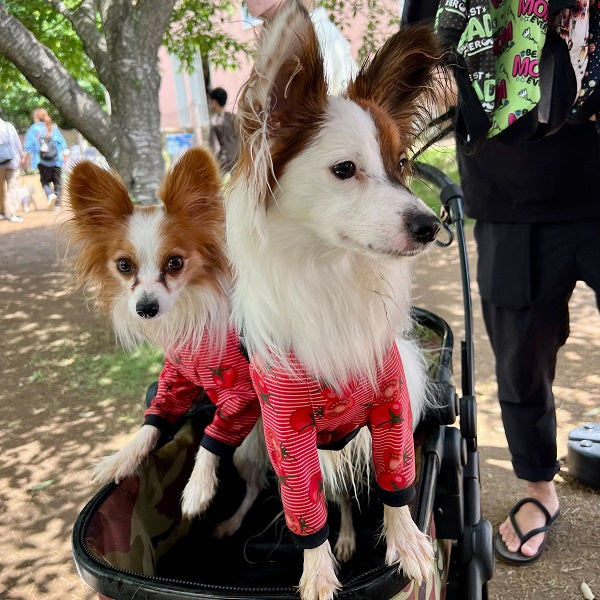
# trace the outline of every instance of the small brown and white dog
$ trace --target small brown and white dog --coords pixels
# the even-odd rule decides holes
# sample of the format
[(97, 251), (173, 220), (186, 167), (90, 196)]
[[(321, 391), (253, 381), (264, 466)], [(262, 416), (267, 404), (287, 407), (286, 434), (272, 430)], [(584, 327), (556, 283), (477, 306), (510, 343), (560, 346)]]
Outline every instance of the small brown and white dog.
[[(228, 253), (235, 272), (232, 309), (236, 327), (242, 331), (251, 360), (251, 375), (261, 402), (267, 449), (279, 481), (287, 525), (304, 551), (304, 566), (299, 588), (303, 600), (330, 600), (340, 586), (327, 535), (327, 512), (323, 494), (323, 467), (319, 468), (316, 449), (370, 429), (376, 481), (383, 501), (387, 564), (396, 564), (418, 584), (434, 572), (431, 540), (415, 526), (408, 507), (414, 472), (411, 414), (406, 391), (412, 380), (425, 381), (414, 345), (403, 339), (411, 330), (410, 301), (412, 258), (426, 249), (436, 236), (439, 224), (433, 213), (405, 187), (411, 167), (407, 154), (418, 134), (422, 112), (432, 105), (433, 74), (441, 54), (432, 31), (423, 26), (402, 30), (390, 38), (340, 97), (329, 97), (318, 43), (308, 14), (297, 0), (289, 0), (264, 29), (253, 71), (240, 97), (241, 155), (226, 205)], [(409, 390), (414, 420), (424, 401), (424, 385)]]
[(86, 161), (78, 163), (71, 172), (66, 187), (72, 215), (66, 225), (69, 240), (78, 248), (74, 258), (74, 269), (80, 285), (87, 287), (100, 310), (109, 315), (118, 339), (127, 349), (145, 342), (160, 347), (166, 355), (156, 396), (146, 412), (144, 424), (130, 443), (112, 456), (105, 457), (94, 469), (93, 479), (102, 484), (131, 476), (157, 444), (161, 431), (171, 431), (203, 390), (217, 407), (213, 421), (206, 429), (197, 454), (194, 469), (182, 496), (182, 513), (189, 518), (204, 511), (216, 493), (219, 456), (232, 453), (247, 437), (248, 448), (237, 468), (247, 484), (246, 496), (237, 514), (217, 527), (217, 535), (230, 535), (236, 530), (264, 484), (266, 469), (261, 427), (249, 436), (260, 416), (259, 405), (249, 377), (248, 362), (241, 350), (237, 333), (231, 328), (229, 299), (231, 276), (225, 252), (224, 210), (218, 166), (210, 153), (198, 147), (185, 153), (166, 176), (159, 194), (163, 204), (144, 207), (132, 204), (125, 186), (116, 174)]

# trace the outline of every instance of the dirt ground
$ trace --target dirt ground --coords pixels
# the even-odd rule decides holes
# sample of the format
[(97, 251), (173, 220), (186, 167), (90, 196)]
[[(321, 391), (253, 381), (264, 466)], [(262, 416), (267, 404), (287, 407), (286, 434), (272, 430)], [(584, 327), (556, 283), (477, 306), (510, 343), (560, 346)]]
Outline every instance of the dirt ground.
[[(56, 211), (40, 210), (26, 214), (23, 224), (0, 222), (0, 347), (2, 382), (0, 396), (0, 598), (8, 600), (52, 599), (91, 600), (97, 596), (78, 578), (71, 555), (71, 530), (78, 513), (97, 490), (89, 481), (89, 467), (103, 455), (121, 446), (137, 427), (137, 423), (114, 419), (110, 403), (99, 403), (65, 381), (64, 374), (64, 345), (95, 344), (100, 352), (109, 352), (115, 344), (104, 323), (90, 313), (80, 296), (67, 293), (69, 275), (57, 251)], [(489, 585), (489, 597), (494, 600), (573, 600), (583, 598), (579, 587), (585, 580), (600, 598), (599, 493), (574, 481), (566, 465), (557, 477), (563, 515), (551, 531), (543, 559), (536, 566), (516, 568), (497, 562), (495, 575)], [(568, 344), (561, 352), (555, 389), (559, 424), (559, 453), (566, 456), (568, 431), (586, 421), (600, 421), (600, 321), (591, 292), (583, 286), (577, 288), (571, 304), (572, 332)], [(492, 358), (481, 320), (475, 282), (473, 286), (478, 438), (481, 456), (482, 512), (496, 528), (522, 492), (512, 473), (496, 401)], [(457, 249), (456, 245), (428, 256), (417, 269), (416, 303), (448, 320), (455, 334), (455, 362), (460, 353), (456, 350), (463, 335), (463, 314)], [(469, 240), (471, 269), (474, 274), (473, 240)], [(43, 195), (38, 188), (35, 199), (41, 206)]]

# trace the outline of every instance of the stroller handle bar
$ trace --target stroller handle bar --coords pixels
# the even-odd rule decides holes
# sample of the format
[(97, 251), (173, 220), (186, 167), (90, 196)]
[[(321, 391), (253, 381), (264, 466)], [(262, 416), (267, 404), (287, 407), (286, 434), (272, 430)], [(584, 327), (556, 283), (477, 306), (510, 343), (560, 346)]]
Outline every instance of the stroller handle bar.
[(452, 181), (447, 175), (437, 168), (431, 165), (420, 162), (415, 162), (413, 166), (415, 174), (437, 187), (440, 191), (440, 199), (446, 212), (450, 216), (449, 223), (455, 223), (460, 220), (464, 220), (464, 215), (462, 209), (462, 203), (459, 202), (455, 204), (450, 201), (456, 198), (462, 199), (462, 190), (460, 186)]
[[(440, 218), (445, 223), (455, 225), (459, 250), (463, 295), (465, 336), (461, 349), (462, 367), (462, 394), (467, 397), (474, 396), (474, 364), (472, 302), (470, 291), (470, 279), (466, 243), (464, 233), (464, 215), (462, 207), (462, 190), (460, 186), (452, 181), (445, 173), (431, 165), (420, 162), (414, 162), (414, 174), (440, 188), (440, 199), (443, 205), (443, 213)], [(473, 421), (469, 427), (470, 431), (466, 431), (466, 437), (475, 440), (475, 425)], [(468, 422), (475, 418), (474, 411), (468, 410), (472, 417), (465, 420)]]

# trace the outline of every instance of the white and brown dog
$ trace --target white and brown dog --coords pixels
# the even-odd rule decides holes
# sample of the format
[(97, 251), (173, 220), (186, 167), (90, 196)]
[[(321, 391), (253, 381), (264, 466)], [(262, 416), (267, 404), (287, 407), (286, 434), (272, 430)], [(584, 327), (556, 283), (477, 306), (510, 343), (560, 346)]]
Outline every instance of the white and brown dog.
[(309, 16), (297, 0), (290, 0), (264, 30), (253, 71), (242, 93), (239, 105), (242, 153), (226, 205), (228, 251), (234, 270), (233, 314), (251, 356), (251, 374), (262, 408), (267, 449), (279, 481), (287, 524), (305, 553), (300, 589), (303, 600), (329, 600), (340, 587), (328, 539), (327, 512), (323, 491), (323, 470), (319, 466), (317, 448), (336, 448), (370, 430), (376, 481), (384, 504), (384, 533), (387, 545), (386, 562), (397, 565), (418, 584), (433, 572), (433, 554), (430, 539), (415, 526), (409, 510), (415, 473), (411, 424), (424, 404), (423, 372), (414, 346), (403, 340), (399, 351), (396, 339), (410, 332), (411, 260), (435, 239), (439, 224), (434, 214), (405, 187), (410, 167), (407, 153), (418, 134), (422, 110), (431, 105), (433, 75), (440, 53), (432, 32), (425, 26), (402, 30), (392, 37), (356, 77), (343, 97), (329, 97), (318, 44)]
[(127, 349), (145, 342), (160, 347), (165, 355), (156, 395), (146, 412), (143, 426), (129, 443), (115, 454), (105, 457), (93, 470), (96, 483), (117, 482), (132, 475), (157, 444), (161, 431), (170, 433), (203, 390), (217, 408), (213, 421), (206, 427), (191, 476), (183, 492), (182, 513), (190, 517), (206, 510), (218, 487), (217, 472), (220, 457), (232, 454), (239, 445), (246, 442), (236, 463), (247, 484), (246, 496), (235, 516), (217, 527), (216, 535), (229, 535), (235, 531), (264, 485), (267, 468), (261, 429), (253, 430), (260, 416), (260, 408), (250, 379), (247, 360), (240, 348), (238, 336), (231, 326), (229, 301), (231, 275), (225, 251), (224, 211), (219, 170), (213, 156), (203, 148), (193, 148), (183, 155), (165, 177), (159, 193), (162, 203), (151, 206), (136, 206), (131, 202), (125, 185), (116, 174), (87, 161), (78, 163), (68, 177), (67, 188), (71, 216), (64, 229), (73, 246), (73, 269), (80, 285), (87, 287), (99, 309), (109, 315), (118, 339)]

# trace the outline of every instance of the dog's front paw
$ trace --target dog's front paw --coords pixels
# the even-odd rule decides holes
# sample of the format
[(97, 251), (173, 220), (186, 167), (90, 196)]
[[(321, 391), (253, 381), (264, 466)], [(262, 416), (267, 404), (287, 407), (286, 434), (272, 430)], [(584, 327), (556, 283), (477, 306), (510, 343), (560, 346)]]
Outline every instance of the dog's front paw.
[(129, 444), (115, 454), (103, 458), (92, 470), (92, 482), (103, 485), (112, 481), (116, 483), (133, 475), (137, 469), (148, 456), (157, 443), (160, 433), (158, 429), (151, 425), (143, 425), (137, 434)]
[(336, 574), (337, 564), (328, 541), (316, 548), (304, 550), (304, 561), (303, 570), (299, 585), (300, 596), (302, 600), (332, 600), (334, 596), (341, 586)]
[(208, 490), (202, 488), (202, 486), (190, 481), (186, 486), (183, 492), (181, 506), (182, 514), (185, 518), (192, 519), (193, 517), (201, 515), (208, 507), (214, 495)]
[(189, 480), (184, 489), (182, 496), (181, 508), (183, 516), (190, 519), (201, 514), (207, 509), (215, 495), (218, 486), (217, 471), (219, 457), (205, 449), (201, 446), (196, 456), (195, 465)]
[(129, 459), (129, 457), (124, 457), (122, 451), (105, 457), (92, 468), (92, 482), (99, 485), (104, 485), (110, 482), (120, 483), (118, 482), (129, 477), (134, 473), (138, 465), (135, 461)]
[(399, 563), (399, 572), (403, 572), (409, 579), (414, 581), (417, 586), (420, 586), (423, 581), (431, 578), (434, 573), (434, 554), (432, 545), (430, 539), (426, 535), (419, 531), (420, 535), (416, 535), (414, 539), (408, 540), (400, 547), (393, 545), (388, 545), (386, 553), (386, 562), (388, 565)]
[(423, 580), (427, 580), (433, 576), (434, 572), (435, 558), (432, 544), (428, 536), (420, 531), (412, 519), (408, 507), (397, 508), (384, 506), (384, 533), (386, 540), (386, 564), (390, 565), (399, 563), (399, 571), (403, 571), (406, 576), (420, 586)]
[(356, 539), (353, 529), (350, 535), (343, 534), (341, 531), (334, 547), (334, 553), (337, 559), (341, 562), (346, 562), (352, 558), (356, 550)]

